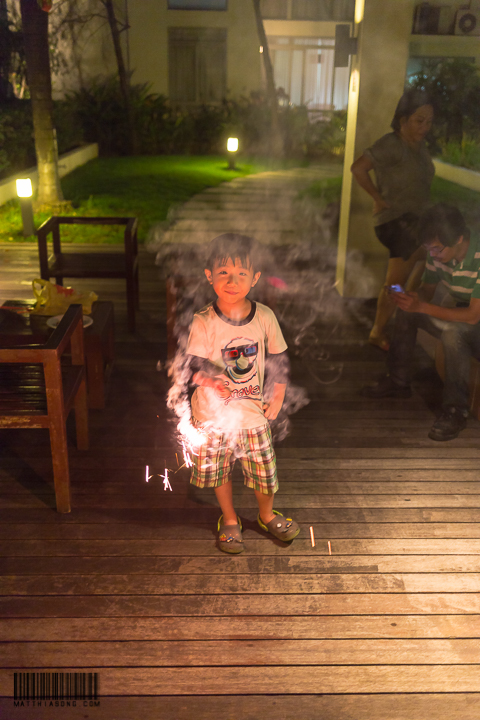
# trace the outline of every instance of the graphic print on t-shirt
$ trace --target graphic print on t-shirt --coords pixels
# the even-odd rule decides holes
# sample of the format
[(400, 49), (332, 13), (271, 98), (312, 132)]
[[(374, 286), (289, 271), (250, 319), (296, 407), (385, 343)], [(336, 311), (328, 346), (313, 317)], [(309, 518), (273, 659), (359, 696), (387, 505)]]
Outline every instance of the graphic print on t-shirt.
[(237, 337), (228, 342), (226, 346), (222, 349), (222, 358), (224, 363), (227, 376), (235, 386), (243, 386), (241, 387), (235, 387), (232, 391), (231, 396), (227, 399), (226, 404), (232, 400), (246, 398), (257, 398), (261, 396), (258, 375), (257, 357), (258, 355), (258, 343), (249, 338), (243, 337)]

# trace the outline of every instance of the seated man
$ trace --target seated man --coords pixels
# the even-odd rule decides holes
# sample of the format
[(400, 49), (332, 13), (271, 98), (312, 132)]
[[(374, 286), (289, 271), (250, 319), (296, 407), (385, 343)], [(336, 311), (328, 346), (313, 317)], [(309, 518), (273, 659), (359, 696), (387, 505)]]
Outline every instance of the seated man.
[[(411, 397), (409, 370), (415, 345), (418, 328), (422, 328), (441, 339), (445, 357), (445, 379), (443, 393), (443, 411), (430, 430), (429, 437), (434, 440), (450, 440), (456, 438), (461, 430), (465, 428), (468, 414), (468, 386), (471, 356), (480, 357), (480, 238), (471, 237), (462, 215), (457, 208), (441, 203), (427, 210), (420, 219), (418, 230), (422, 243), (428, 252), (425, 270), (418, 293), (392, 292), (392, 297), (398, 307), (393, 338), (387, 358), (388, 373), (376, 385), (362, 389), (363, 396), (372, 398), (395, 397)], [(431, 302), (438, 282), (445, 286), (455, 303), (454, 307), (439, 306)]]

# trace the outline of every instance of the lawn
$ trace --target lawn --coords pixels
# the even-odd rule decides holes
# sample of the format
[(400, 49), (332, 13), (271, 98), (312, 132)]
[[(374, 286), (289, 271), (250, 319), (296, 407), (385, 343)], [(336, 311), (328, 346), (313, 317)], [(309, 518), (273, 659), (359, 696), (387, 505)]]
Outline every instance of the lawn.
[[(431, 198), (434, 204), (443, 202), (457, 206), (464, 215), (470, 227), (480, 234), (480, 193), (435, 176), (432, 186)], [(340, 201), (342, 182), (342, 176), (315, 181), (305, 190), (301, 193), (301, 197), (308, 197), (326, 204)]]
[[(167, 219), (168, 211), (208, 187), (213, 187), (232, 179), (267, 170), (278, 169), (286, 165), (267, 161), (261, 162), (238, 159), (236, 171), (228, 170), (226, 157), (198, 156), (147, 156), (131, 158), (102, 158), (94, 160), (72, 172), (61, 181), (64, 196), (72, 205), (58, 214), (85, 216), (135, 216), (139, 218), (139, 241), (144, 241), (150, 226)], [(80, 242), (116, 243), (124, 241), (121, 231), (113, 227), (63, 226), (62, 231), (62, 240)], [(0, 240), (19, 242), (24, 241), (18, 201), (13, 200), (0, 207)], [(35, 208), (35, 222), (37, 227), (52, 214), (47, 208)]]
[[(135, 216), (139, 218), (139, 241), (144, 241), (151, 226), (167, 219), (169, 211), (208, 187), (213, 187), (237, 177), (286, 167), (286, 163), (239, 160), (237, 171), (228, 170), (226, 158), (219, 156), (159, 156), (127, 158), (102, 158), (91, 161), (63, 178), (61, 182), (65, 198), (72, 204), (59, 214), (86, 216)], [(436, 177), (432, 187), (432, 202), (447, 202), (458, 206), (465, 215), (470, 226), (480, 231), (480, 193), (473, 191)], [(74, 242), (123, 243), (122, 230), (113, 227), (63, 226), (62, 240)], [(24, 242), (18, 201), (14, 200), (0, 207), (0, 241)], [(340, 200), (342, 180), (340, 176), (315, 182), (301, 194), (326, 204)], [(34, 214), (37, 227), (52, 214), (47, 208), (38, 208)], [(287, 165), (291, 167), (300, 164), (292, 162)]]

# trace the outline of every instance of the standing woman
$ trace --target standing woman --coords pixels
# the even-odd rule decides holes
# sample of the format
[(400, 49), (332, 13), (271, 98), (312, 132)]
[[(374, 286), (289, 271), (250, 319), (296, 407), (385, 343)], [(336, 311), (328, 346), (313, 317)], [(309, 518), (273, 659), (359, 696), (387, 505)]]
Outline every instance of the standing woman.
[[(353, 163), (351, 170), (359, 185), (374, 199), (373, 211), (375, 231), (377, 237), (390, 253), (385, 284), (378, 298), (375, 322), (369, 337), (369, 342), (387, 351), (390, 344), (384, 332), (385, 327), (395, 308), (388, 295), (388, 286), (395, 284), (405, 285), (416, 262), (426, 257), (416, 237), (415, 226), (418, 216), (429, 206), (430, 188), (434, 174), (434, 165), (425, 146), (425, 138), (431, 127), (433, 119), (433, 108), (425, 92), (410, 89), (404, 93), (397, 106), (391, 125), (393, 131), (380, 138)], [(375, 185), (369, 174), (372, 169), (375, 174)]]

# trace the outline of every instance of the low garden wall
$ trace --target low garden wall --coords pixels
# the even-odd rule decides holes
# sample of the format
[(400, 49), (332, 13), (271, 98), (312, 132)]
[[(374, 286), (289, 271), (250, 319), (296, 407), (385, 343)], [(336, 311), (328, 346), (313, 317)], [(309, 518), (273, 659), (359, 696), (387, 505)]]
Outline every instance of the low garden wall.
[[(97, 157), (98, 157), (98, 143), (92, 143), (71, 151), (60, 156), (58, 162), (59, 177), (63, 177), (78, 167)], [(33, 167), (0, 181), (0, 205), (1, 205), (17, 197), (15, 180), (18, 178), (30, 178), (35, 193), (38, 182), (38, 175), (37, 168)]]
[(475, 191), (480, 192), (480, 173), (475, 171), (458, 166), (453, 165), (434, 159), (434, 161), (436, 176), (452, 182)]

